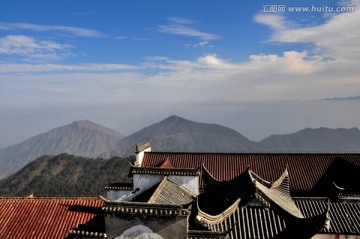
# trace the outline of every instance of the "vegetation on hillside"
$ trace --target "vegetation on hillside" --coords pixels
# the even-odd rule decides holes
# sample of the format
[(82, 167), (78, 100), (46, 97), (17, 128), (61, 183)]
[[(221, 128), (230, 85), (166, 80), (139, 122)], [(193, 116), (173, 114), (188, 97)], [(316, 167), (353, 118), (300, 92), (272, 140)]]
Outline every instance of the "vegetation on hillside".
[(112, 182), (123, 182), (131, 180), (128, 176), (130, 168), (130, 163), (135, 159), (131, 158), (124, 158), (114, 157), (110, 159), (94, 159), (75, 156), (67, 154), (62, 154), (55, 156), (43, 156), (30, 163), (15, 174), (7, 178), (0, 181), (0, 196), (25, 196), (34, 193), (35, 196), (97, 196), (106, 194), (104, 187)]

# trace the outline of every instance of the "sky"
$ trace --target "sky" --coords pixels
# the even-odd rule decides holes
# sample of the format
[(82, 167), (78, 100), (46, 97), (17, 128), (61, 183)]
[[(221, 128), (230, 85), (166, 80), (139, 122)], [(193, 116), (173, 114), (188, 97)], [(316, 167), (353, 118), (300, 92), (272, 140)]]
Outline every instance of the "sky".
[(77, 120), (87, 119), (116, 130), (125, 136), (171, 115), (177, 115), (194, 121), (220, 124), (234, 129), (256, 142), (272, 134), (292, 133), (307, 127), (351, 128), (360, 126), (360, 100), (352, 97), (360, 95), (360, 0), (339, 1), (335, 0), (192, 0), (131, 0), (118, 1), (82, 0), (45, 1), (5, 0), (0, 2), (0, 148), (15, 144), (37, 134)]

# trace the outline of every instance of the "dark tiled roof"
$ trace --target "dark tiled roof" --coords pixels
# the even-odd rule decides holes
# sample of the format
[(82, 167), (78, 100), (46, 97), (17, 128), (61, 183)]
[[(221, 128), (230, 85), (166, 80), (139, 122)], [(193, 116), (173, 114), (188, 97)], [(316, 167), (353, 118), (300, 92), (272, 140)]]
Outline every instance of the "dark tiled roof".
[(229, 236), (233, 239), (251, 239), (255, 238), (260, 239), (278, 239), (289, 238), (287, 233), (287, 229), (285, 221), (277, 214), (272, 210), (267, 209), (263, 208), (242, 208), (238, 207), (236, 211), (229, 217), (221, 223), (213, 226), (213, 229), (217, 231), (223, 231), (230, 230)]
[[(142, 167), (153, 167), (158, 165), (168, 159), (175, 168), (199, 168), (204, 165), (215, 178), (221, 181), (227, 181), (232, 179), (244, 171), (249, 167), (261, 177), (268, 181), (275, 181), (282, 172), (286, 166), (291, 176), (290, 188), (292, 192), (306, 192), (324, 187), (320, 185), (322, 179), (336, 162), (358, 166), (360, 166), (360, 154), (334, 154), (300, 153), (236, 153), (232, 154), (226, 153), (187, 153), (147, 152), (144, 156)], [(341, 174), (346, 174), (346, 172), (338, 172)]]
[(207, 231), (203, 231), (191, 230), (188, 232), (188, 236), (187, 239), (230, 239), (230, 237), (226, 234), (228, 233), (222, 233)]
[[(199, 196), (197, 211), (193, 211), (192, 221), (196, 223), (191, 226), (200, 225), (209, 230), (217, 232), (231, 231), (231, 238), (257, 238), (261, 239), (276, 238), (296, 238), (307, 239), (316, 234), (319, 230), (325, 226), (327, 209), (326, 207), (317, 214), (305, 218), (289, 194), (289, 181), (287, 169), (275, 182), (271, 183), (264, 180), (249, 169), (231, 180), (222, 182), (218, 181), (209, 175), (208, 171), (204, 168), (204, 181), (211, 192), (206, 191)], [(228, 202), (235, 202), (222, 212), (212, 209), (219, 204), (228, 204)], [(212, 213), (217, 212), (217, 214), (209, 214), (201, 209), (201, 204), (207, 210)], [(209, 183), (214, 185), (211, 187), (208, 186)]]
[(0, 198), (0, 239), (7, 239), (40, 238), (62, 239), (67, 237), (69, 230), (80, 224), (87, 222), (95, 217), (98, 209), (100, 209), (104, 202), (98, 198), (16, 198), (7, 197), (3, 198)]
[(208, 218), (203, 218), (203, 213), (199, 214), (200, 217), (197, 223), (200, 224), (211, 231), (218, 232), (224, 232), (228, 231), (229, 238), (234, 239), (241, 239), (246, 238), (251, 239), (255, 238), (260, 239), (283, 239), (287, 238), (298, 239), (306, 239), (310, 238), (321, 230), (325, 225), (325, 217), (324, 212), (313, 217), (305, 218), (297, 218), (293, 217), (291, 218), (271, 208), (259, 207), (242, 207), (238, 206), (235, 211), (219, 220), (212, 220)]
[(329, 203), (330, 209), (330, 229), (323, 229), (322, 233), (338, 234), (353, 235), (360, 235), (360, 203), (347, 202), (327, 202), (327, 199), (314, 199), (304, 198), (302, 199), (295, 199), (295, 203), (301, 210), (306, 217), (313, 216), (320, 214), (326, 208)]
[(336, 194), (337, 198), (341, 200), (348, 199), (354, 199), (359, 201), (360, 199), (360, 188), (353, 188), (345, 187), (341, 187), (334, 182), (333, 181), (334, 193)]
[(289, 190), (289, 181), (287, 168), (274, 183), (267, 182), (249, 169), (239, 175), (230, 181), (224, 181), (222, 182), (218, 181), (209, 175), (209, 173), (204, 167), (203, 172), (204, 181), (208, 186), (211, 182), (213, 185), (209, 190), (200, 196), (201, 205), (208, 205), (209, 212), (216, 213), (214, 209), (219, 204), (226, 206), (231, 203), (240, 198), (242, 201), (242, 205), (246, 205), (248, 201), (252, 202), (255, 197), (262, 204), (267, 207), (275, 206), (282, 210), (286, 213), (298, 218), (303, 218), (302, 214), (295, 204), (290, 195)]

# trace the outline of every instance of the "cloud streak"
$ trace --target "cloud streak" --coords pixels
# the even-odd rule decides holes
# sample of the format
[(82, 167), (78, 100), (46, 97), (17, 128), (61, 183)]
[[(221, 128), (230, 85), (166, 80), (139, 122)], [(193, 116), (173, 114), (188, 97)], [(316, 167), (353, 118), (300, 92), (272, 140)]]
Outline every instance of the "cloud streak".
[(220, 36), (214, 34), (201, 31), (191, 26), (190, 25), (196, 22), (193, 21), (188, 19), (178, 18), (173, 17), (168, 19), (172, 22), (170, 24), (164, 25), (159, 25), (157, 29), (159, 32), (171, 34), (176, 35), (180, 35), (190, 37), (194, 37), (204, 41), (216, 40), (220, 38)]
[(67, 44), (62, 44), (52, 41), (40, 41), (28, 36), (20, 35), (11, 35), (0, 38), (0, 54), (7, 55), (18, 55), (23, 56), (27, 58), (34, 59), (56, 59), (67, 56), (71, 54), (70, 50), (71, 46)]
[(138, 66), (122, 64), (100, 64), (91, 63), (87, 64), (75, 65), (53, 64), (0, 64), (0, 71), (4, 73), (21, 73), (29, 72), (27, 73), (34, 72), (63, 72), (61, 73), (68, 72), (103, 72), (124, 71), (135, 70), (139, 68)]
[(6, 23), (2, 22), (1, 24), (0, 22), (0, 30), (25, 30), (39, 32), (50, 31), (54, 31), (65, 32), (71, 34), (75, 36), (86, 37), (94, 37), (98, 38), (106, 36), (104, 34), (98, 31), (90, 29), (76, 27), (66, 26), (61, 26), (43, 25), (27, 23)]

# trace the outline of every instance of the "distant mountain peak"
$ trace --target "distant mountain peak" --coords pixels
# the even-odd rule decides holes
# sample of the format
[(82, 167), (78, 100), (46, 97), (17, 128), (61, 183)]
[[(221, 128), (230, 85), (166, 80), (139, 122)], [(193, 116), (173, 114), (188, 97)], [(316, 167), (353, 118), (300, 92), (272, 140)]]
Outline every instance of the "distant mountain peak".
[(82, 128), (89, 128), (104, 127), (99, 125), (86, 119), (83, 120), (81, 120), (75, 121), (68, 125), (75, 126)]
[(227, 127), (215, 124), (195, 122), (175, 115), (171, 115), (163, 120), (142, 129), (122, 139), (116, 151), (116, 155), (128, 156), (132, 154), (134, 149), (130, 146), (151, 138), (154, 151), (180, 151), (207, 152), (231, 152), (254, 151), (256, 147), (255, 143), (249, 140), (238, 132)]
[(0, 178), (10, 172), (13, 172), (36, 158), (43, 155), (56, 155), (62, 153), (67, 153), (87, 157), (96, 157), (99, 155), (113, 150), (123, 137), (118, 132), (106, 127), (92, 122), (88, 120), (80, 120), (51, 130), (32, 137), (19, 144), (0, 150)]
[(87, 126), (85, 125), (91, 125), (96, 123), (90, 121), (90, 120), (85, 119), (83, 120), (78, 120), (73, 122), (73, 124), (76, 124), (80, 126), (83, 125)]
[(180, 121), (180, 122), (183, 121), (189, 121), (187, 120), (186, 119), (176, 115), (171, 115), (173, 116), (168, 116), (170, 117), (166, 118), (162, 121), (163, 123), (166, 122), (170, 122), (175, 124), (176, 123)]

